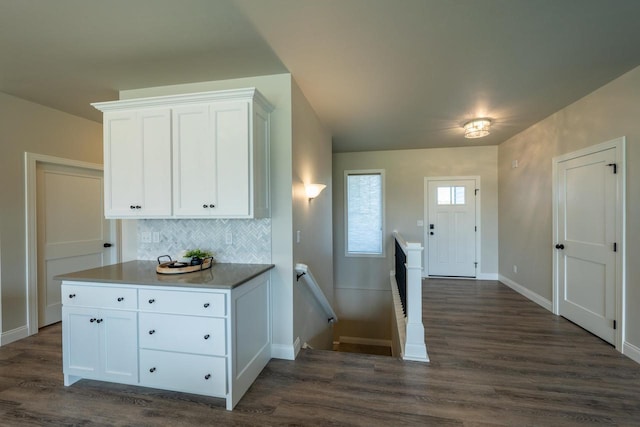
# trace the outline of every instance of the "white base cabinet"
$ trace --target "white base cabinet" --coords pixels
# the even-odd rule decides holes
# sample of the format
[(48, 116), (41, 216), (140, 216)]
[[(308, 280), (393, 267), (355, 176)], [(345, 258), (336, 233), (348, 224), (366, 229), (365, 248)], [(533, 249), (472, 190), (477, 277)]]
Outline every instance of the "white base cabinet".
[(83, 378), (138, 385), (225, 398), (228, 411), (235, 406), (271, 358), (271, 317), (269, 301), (270, 287), (269, 273), (265, 273), (233, 289), (209, 289), (182, 287), (162, 287), (128, 284), (117, 285), (87, 282), (63, 282), (63, 366), (65, 385), (70, 385)]

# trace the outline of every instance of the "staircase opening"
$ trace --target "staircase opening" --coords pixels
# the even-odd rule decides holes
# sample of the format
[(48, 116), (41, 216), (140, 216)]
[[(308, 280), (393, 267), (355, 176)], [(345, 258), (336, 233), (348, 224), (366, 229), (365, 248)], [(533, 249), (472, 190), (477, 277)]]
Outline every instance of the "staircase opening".
[(344, 352), (366, 354), (385, 356), (392, 356), (392, 351), (390, 346), (381, 345), (377, 345), (357, 343), (353, 343), (334, 341), (333, 344), (333, 350), (339, 352)]

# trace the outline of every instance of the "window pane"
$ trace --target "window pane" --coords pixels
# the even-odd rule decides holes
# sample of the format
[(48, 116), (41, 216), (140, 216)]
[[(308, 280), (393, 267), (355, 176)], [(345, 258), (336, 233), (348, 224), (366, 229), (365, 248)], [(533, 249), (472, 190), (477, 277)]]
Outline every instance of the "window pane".
[(454, 186), (454, 200), (455, 200), (454, 204), (459, 205), (464, 205), (465, 203), (465, 187), (460, 186), (456, 186), (455, 188)]
[(451, 187), (446, 186), (448, 187), (438, 187), (437, 190), (437, 204), (440, 205), (450, 205), (451, 203)]
[(347, 175), (347, 253), (378, 254), (382, 254), (382, 174), (359, 174), (357, 175)]

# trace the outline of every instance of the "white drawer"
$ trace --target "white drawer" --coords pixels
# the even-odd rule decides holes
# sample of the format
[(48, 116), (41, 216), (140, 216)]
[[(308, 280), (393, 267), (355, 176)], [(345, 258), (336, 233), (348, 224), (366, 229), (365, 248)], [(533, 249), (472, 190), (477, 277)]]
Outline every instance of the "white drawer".
[(135, 310), (137, 307), (137, 291), (135, 288), (113, 287), (109, 287), (85, 285), (62, 285), (62, 302), (64, 306), (92, 307), (109, 308)]
[(160, 290), (140, 289), (139, 293), (140, 299), (139, 309), (143, 311), (182, 314), (201, 316), (226, 316), (225, 293), (203, 292), (168, 291)]
[(140, 350), (140, 385), (165, 389), (219, 397), (225, 397), (226, 391), (226, 358), (196, 355), (149, 350)]
[(219, 318), (184, 316), (152, 313), (139, 313), (139, 344), (141, 348), (189, 353), (226, 356), (226, 320)]

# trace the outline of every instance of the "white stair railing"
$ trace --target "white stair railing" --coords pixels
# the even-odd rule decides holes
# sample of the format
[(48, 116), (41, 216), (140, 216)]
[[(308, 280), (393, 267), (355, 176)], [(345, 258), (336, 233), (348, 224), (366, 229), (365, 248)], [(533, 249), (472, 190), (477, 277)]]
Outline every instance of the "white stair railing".
[(394, 314), (398, 331), (398, 337), (400, 342), (401, 356), (404, 360), (409, 360), (425, 362), (429, 361), (424, 335), (424, 328), (422, 320), (422, 254), (423, 248), (420, 243), (409, 243), (397, 232), (393, 232), (394, 237), (397, 243), (396, 247), (403, 251), (406, 260), (404, 266), (399, 265), (395, 268), (405, 268), (404, 277), (406, 281), (405, 301), (399, 302), (404, 308), (405, 318), (400, 318), (400, 312), (397, 301), (400, 297), (402, 285), (396, 282), (396, 272), (392, 272), (391, 277), (392, 293), (394, 300)]
[(338, 321), (337, 315), (320, 287), (306, 264), (297, 263), (295, 267), (298, 282), (302, 277), (314, 296), (326, 313), (328, 318), (328, 323), (334, 323)]

